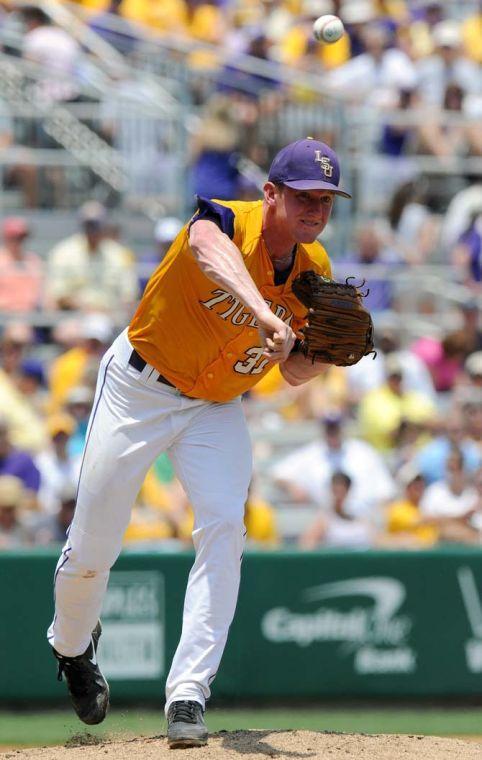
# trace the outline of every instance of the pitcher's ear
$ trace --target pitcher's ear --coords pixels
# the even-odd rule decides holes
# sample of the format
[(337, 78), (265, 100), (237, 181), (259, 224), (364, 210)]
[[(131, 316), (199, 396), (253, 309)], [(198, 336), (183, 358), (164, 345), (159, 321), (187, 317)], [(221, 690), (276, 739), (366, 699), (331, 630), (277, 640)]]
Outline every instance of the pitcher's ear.
[(282, 186), (276, 185), (273, 182), (267, 181), (263, 188), (265, 201), (270, 205), (274, 205), (276, 201), (276, 195), (279, 194), (282, 189)]

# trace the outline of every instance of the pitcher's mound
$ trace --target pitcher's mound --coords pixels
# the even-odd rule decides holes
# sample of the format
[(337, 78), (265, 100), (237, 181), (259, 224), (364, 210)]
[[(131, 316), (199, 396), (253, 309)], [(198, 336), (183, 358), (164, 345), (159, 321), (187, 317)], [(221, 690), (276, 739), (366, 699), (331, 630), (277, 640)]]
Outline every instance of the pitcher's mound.
[(253, 730), (249, 731), (226, 731), (212, 735), (207, 746), (200, 748), (169, 750), (164, 736), (107, 742), (98, 739), (87, 732), (74, 736), (64, 747), (50, 747), (0, 752), (0, 760), (77, 760), (169, 760), (262, 760), (269, 758), (296, 760), (389, 760), (480, 760), (482, 756), (482, 743), (446, 738), (399, 735), (375, 735), (324, 733), (296, 730), (290, 731)]

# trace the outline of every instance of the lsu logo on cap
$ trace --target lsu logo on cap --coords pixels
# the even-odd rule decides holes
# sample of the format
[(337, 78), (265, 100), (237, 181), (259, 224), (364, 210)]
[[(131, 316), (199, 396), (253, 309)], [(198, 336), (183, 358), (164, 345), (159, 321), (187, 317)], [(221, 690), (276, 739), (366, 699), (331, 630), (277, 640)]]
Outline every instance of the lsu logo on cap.
[(315, 162), (320, 163), (320, 167), (326, 177), (330, 178), (333, 174), (333, 167), (328, 156), (322, 156), (320, 150), (315, 150)]

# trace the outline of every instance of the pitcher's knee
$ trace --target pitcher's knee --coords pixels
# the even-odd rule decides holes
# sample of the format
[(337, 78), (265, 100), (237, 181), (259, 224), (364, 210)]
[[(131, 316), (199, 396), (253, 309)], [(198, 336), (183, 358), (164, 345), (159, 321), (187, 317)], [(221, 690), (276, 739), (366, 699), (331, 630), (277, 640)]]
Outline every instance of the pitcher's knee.
[(230, 514), (224, 516), (220, 516), (197, 527), (193, 532), (193, 539), (196, 546), (202, 542), (213, 542), (220, 539), (223, 543), (231, 543), (234, 545), (239, 545), (243, 543), (246, 532), (244, 521), (244, 513), (240, 515)]
[(118, 538), (109, 536), (98, 537), (93, 541), (91, 535), (86, 535), (79, 531), (71, 530), (68, 539), (67, 552), (64, 548), (64, 555), (66, 559), (65, 568), (71, 568), (75, 567), (79, 572), (90, 573), (90, 577), (94, 577), (97, 573), (101, 574), (109, 571), (115, 562), (120, 552), (122, 544)]
[(85, 579), (92, 579), (108, 575), (111, 565), (106, 564), (102, 558), (79, 558), (74, 555), (70, 556), (68, 561), (59, 568), (59, 572), (65, 576), (74, 577)]
[(234, 535), (238, 535), (244, 536), (245, 532), (244, 511), (243, 514), (236, 516), (229, 516), (221, 521), (223, 527), (226, 532)]

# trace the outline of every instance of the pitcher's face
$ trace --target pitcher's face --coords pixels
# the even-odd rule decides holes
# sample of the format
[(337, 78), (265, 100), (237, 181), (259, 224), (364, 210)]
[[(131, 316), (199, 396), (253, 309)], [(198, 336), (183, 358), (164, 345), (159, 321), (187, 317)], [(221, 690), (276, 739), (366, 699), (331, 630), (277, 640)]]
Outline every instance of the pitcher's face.
[(333, 207), (334, 193), (326, 190), (296, 190), (286, 186), (275, 186), (270, 183), (266, 185), (271, 185), (270, 192), (270, 197), (276, 223), (279, 231), (284, 230), (287, 238), (296, 243), (311, 243), (315, 241), (324, 229), (329, 219)]

